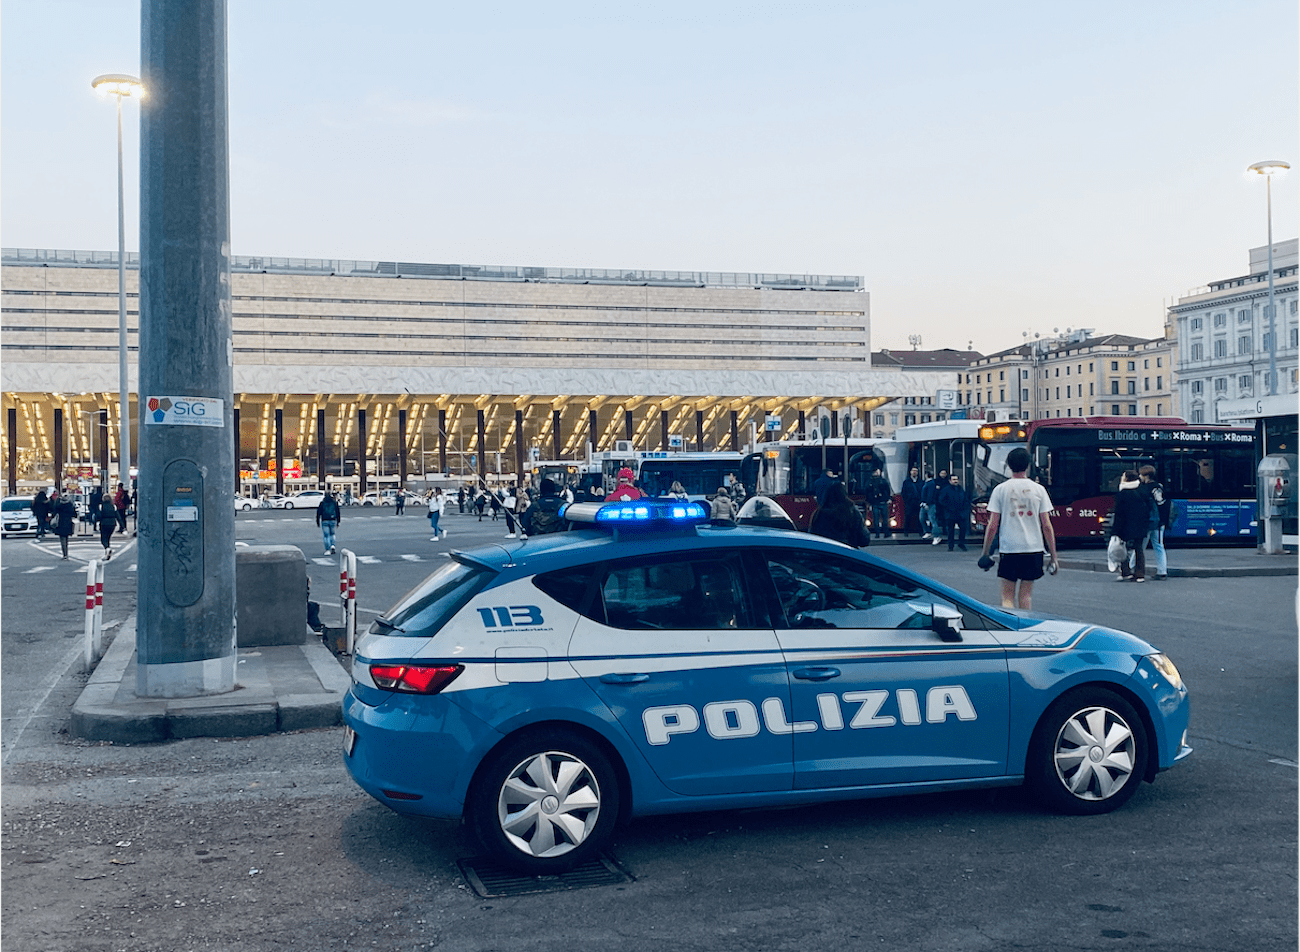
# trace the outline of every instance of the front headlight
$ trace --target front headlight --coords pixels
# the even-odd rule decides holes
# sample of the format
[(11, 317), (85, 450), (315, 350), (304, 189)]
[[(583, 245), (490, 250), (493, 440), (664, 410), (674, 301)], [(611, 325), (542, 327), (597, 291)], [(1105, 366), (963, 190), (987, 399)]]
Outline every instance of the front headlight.
[(1170, 658), (1161, 652), (1147, 656), (1153, 665), (1169, 682), (1176, 689), (1180, 690), (1184, 687), (1181, 677), (1175, 665)]

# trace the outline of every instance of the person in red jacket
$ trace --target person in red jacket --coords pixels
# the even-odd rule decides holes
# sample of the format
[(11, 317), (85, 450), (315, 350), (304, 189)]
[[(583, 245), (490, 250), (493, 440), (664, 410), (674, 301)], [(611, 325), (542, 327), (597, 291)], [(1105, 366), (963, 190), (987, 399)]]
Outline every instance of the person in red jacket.
[(633, 474), (631, 469), (624, 467), (618, 471), (618, 486), (606, 497), (607, 501), (632, 501), (642, 499), (644, 495), (633, 483)]

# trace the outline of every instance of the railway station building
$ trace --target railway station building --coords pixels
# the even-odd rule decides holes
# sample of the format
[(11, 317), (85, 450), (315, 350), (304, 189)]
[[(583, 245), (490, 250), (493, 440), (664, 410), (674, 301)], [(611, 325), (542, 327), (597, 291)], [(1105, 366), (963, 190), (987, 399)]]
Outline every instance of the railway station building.
[[(232, 258), (233, 427), (244, 492), (249, 481), (319, 485), (322, 481), (415, 486), (432, 473), (472, 480), (523, 472), (531, 459), (585, 460), (593, 451), (730, 450), (760, 439), (831, 436), (868, 434), (872, 409), (893, 399), (926, 398), (955, 383), (943, 374), (872, 367), (869, 295), (858, 276), (498, 267), (330, 259)], [(4, 427), (1, 436), (9, 486), (98, 468), (116, 478), (118, 462), (118, 282), (117, 253), (4, 248), (1, 264)], [(126, 276), (127, 337), (133, 430), (139, 418), (136, 348), (139, 255), (128, 254)]]

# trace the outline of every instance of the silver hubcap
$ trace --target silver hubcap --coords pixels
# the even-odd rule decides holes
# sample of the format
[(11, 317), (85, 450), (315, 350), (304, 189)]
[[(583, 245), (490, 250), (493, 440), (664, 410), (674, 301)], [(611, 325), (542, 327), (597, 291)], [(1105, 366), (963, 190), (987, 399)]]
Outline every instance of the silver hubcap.
[(569, 754), (553, 751), (530, 756), (513, 770), (502, 786), (498, 801), (498, 816), (501, 827), (508, 840), (523, 852), (535, 857), (555, 857), (565, 854), (583, 843), (595, 827), (600, 810), (600, 791), (595, 776), (586, 764)]
[(1135, 761), (1135, 739), (1129, 725), (1113, 711), (1095, 706), (1076, 713), (1067, 720), (1057, 737), (1054, 754), (1055, 769), (1060, 780), (1073, 795), (1085, 800), (1106, 800), (1125, 786), (1132, 774)]

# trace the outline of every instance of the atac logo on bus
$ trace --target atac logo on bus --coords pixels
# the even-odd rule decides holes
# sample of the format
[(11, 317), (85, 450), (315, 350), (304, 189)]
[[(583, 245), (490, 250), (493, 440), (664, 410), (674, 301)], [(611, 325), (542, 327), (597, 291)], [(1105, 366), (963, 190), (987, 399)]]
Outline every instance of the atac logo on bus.
[(145, 418), (147, 424), (156, 425), (175, 425), (224, 427), (224, 403), (221, 399), (191, 396), (149, 396), (146, 403), (148, 412)]
[[(674, 735), (695, 733), (703, 724), (709, 736), (716, 740), (738, 739), (756, 736), (763, 729), (778, 735), (826, 730), (861, 729), (945, 723), (951, 715), (959, 721), (975, 721), (977, 714), (967, 692), (961, 685), (932, 686), (926, 693), (924, 714), (917, 690), (902, 687), (894, 692), (894, 705), (888, 705), (891, 691), (881, 689), (818, 694), (816, 698), (820, 720), (788, 721), (783, 700), (775, 697), (765, 699), (759, 708), (747, 699), (709, 702), (700, 711), (688, 704), (658, 706), (644, 709), (642, 718), (647, 740), (653, 747), (668, 744)], [(847, 713), (840, 700), (849, 707)]]

